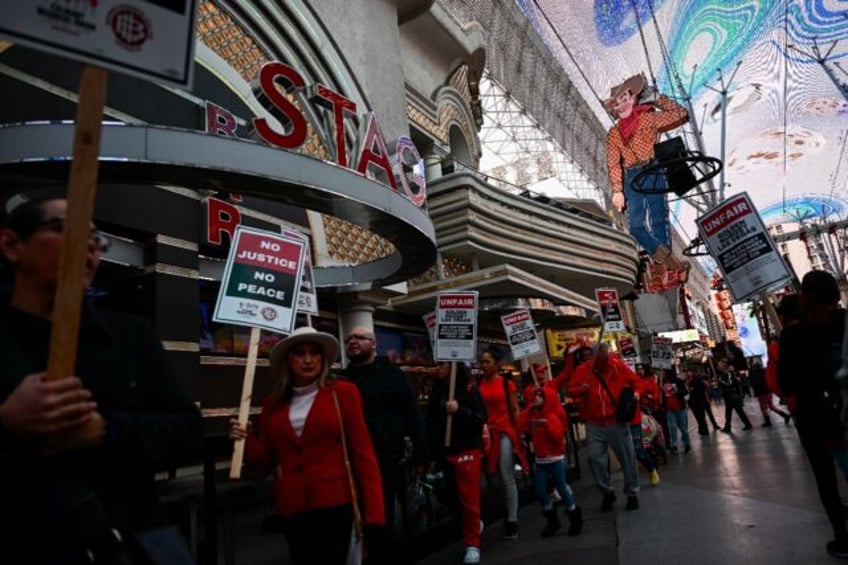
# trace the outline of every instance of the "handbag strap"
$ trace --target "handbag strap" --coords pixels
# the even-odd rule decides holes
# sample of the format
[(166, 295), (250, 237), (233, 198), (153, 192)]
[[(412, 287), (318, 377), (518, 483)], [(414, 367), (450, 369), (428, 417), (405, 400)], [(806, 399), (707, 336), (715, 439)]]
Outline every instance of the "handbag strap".
[(354, 526), (357, 542), (361, 541), (362, 537), (362, 519), (358, 501), (358, 497), (347, 446), (345, 430), (342, 417), (338, 397), (334, 388), (332, 394), (337, 415), (339, 422), (344, 459), (351, 495), (353, 512)]
[(602, 386), (609, 396), (612, 402), (614, 407), (617, 403), (615, 396), (613, 395), (604, 378), (600, 374), (593, 371), (593, 373)]

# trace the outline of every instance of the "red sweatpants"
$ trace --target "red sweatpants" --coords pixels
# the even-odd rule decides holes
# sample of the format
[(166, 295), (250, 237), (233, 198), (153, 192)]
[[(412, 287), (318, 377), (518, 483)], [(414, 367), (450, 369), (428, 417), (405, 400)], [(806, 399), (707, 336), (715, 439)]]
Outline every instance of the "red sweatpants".
[(462, 537), (464, 545), (480, 548), (480, 520), (481, 512), (480, 508), (481, 486), (480, 482), (482, 454), (480, 450), (475, 449), (462, 452), (458, 454), (447, 456), (446, 459), (454, 468), (456, 480), (456, 488), (462, 515)]

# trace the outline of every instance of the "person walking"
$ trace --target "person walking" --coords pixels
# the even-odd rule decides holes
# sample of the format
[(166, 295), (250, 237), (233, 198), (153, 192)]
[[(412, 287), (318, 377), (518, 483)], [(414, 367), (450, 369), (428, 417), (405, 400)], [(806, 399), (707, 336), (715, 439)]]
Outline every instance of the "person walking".
[[(4, 507), (1, 520), (3, 563), (64, 565), (95, 561), (109, 563), (136, 558), (128, 541), (165, 526), (154, 474), (199, 460), (204, 431), (201, 414), (167, 362), (163, 348), (148, 321), (103, 309), (90, 301), (83, 301), (74, 373), (47, 381), (46, 372), (57, 290), (67, 202), (62, 198), (28, 200), (11, 211), (0, 229), (0, 256), (3, 270), (12, 276), (11, 294), (0, 301), (0, 458), (0, 497)], [(82, 282), (87, 289), (93, 284), (103, 252), (109, 249), (109, 238), (91, 225)]]
[(611, 511), (616, 500), (610, 474), (608, 450), (613, 450), (624, 474), (624, 490), (627, 497), (626, 510), (635, 510), (639, 508), (638, 492), (639, 487), (634, 446), (630, 431), (630, 421), (620, 422), (616, 417), (616, 404), (624, 387), (632, 387), (637, 400), (641, 389), (639, 378), (622, 362), (610, 354), (608, 344), (600, 343), (593, 359), (582, 364), (577, 368), (568, 387), (569, 396), (580, 399), (580, 414), (586, 425), (590, 464), (596, 484), (603, 495), (600, 511)]
[(766, 380), (765, 370), (760, 361), (755, 360), (752, 365), (749, 371), (749, 377), (752, 390), (758, 401), (763, 417), (763, 427), (768, 427), (772, 426), (769, 411), (773, 412), (783, 418), (785, 424), (787, 425), (791, 422), (791, 417), (789, 413), (780, 409), (775, 406), (772, 393), (769, 389)]
[(552, 536), (562, 527), (550, 493), (549, 488), (552, 483), (563, 502), (569, 521), (568, 535), (579, 535), (582, 530), (583, 521), (581, 508), (575, 504), (572, 490), (567, 486), (565, 462), (566, 433), (568, 422), (565, 412), (555, 392), (542, 386), (537, 386), (528, 397), (528, 406), (518, 415), (517, 426), (519, 432), (531, 434), (535, 453), (534, 480), (535, 494), (542, 507), (546, 525), (540, 534), (544, 538)]
[(684, 453), (690, 453), (692, 449), (688, 428), (687, 404), (688, 390), (685, 384), (677, 375), (674, 369), (665, 369), (662, 388), (663, 399), (670, 433), (670, 444), (669, 451), (673, 454), (678, 454), (678, 432), (679, 430), (684, 447)]
[[(451, 363), (443, 362), (438, 365), (436, 376), (431, 389), (427, 415), (427, 426), (431, 452), (436, 463), (441, 465), (454, 487), (456, 496), (452, 501), (461, 525), (462, 539), (465, 549), (463, 564), (479, 564), (481, 557), (481, 479), (483, 439), (483, 430), (487, 417), (484, 401), (477, 388), (470, 380), (469, 372), (464, 363), (456, 363), (455, 395), (453, 400), (449, 400), (449, 383)], [(448, 416), (452, 418), (450, 442), (445, 447), (447, 420)]]
[(794, 396), (796, 429), (813, 472), (821, 501), (832, 527), (835, 538), (827, 543), (826, 550), (832, 556), (848, 560), (848, 534), (834, 466), (834, 454), (845, 452), (845, 430), (840, 419), (841, 397), (836, 377), (841, 363), (841, 347), (844, 330), (845, 311), (838, 307), (840, 296), (838, 283), (833, 276), (824, 271), (811, 271), (802, 278), (800, 298), (800, 323), (784, 327), (779, 341), (778, 381), (781, 391), (788, 396)]
[[(349, 363), (342, 373), (344, 379), (356, 385), (361, 396), (367, 425), (380, 469), (384, 504), (385, 526), (366, 529), (366, 545), (369, 549), (368, 563), (372, 565), (396, 564), (399, 553), (395, 528), (395, 508), (398, 497), (403, 491), (407, 468), (409, 464), (413, 473), (420, 476), (429, 460), (427, 435), (423, 418), (418, 406), (417, 397), (405, 373), (385, 357), (377, 355), (377, 339), (372, 329), (360, 326), (352, 328), (345, 337), (345, 349)], [(412, 440), (411, 461), (406, 460), (406, 436)]]
[(736, 411), (743, 424), (743, 430), (750, 430), (753, 426), (744, 411), (744, 396), (739, 382), (729, 370), (728, 362), (724, 359), (718, 361), (717, 374), (718, 382), (725, 405), (725, 421), (724, 426), (720, 431), (728, 434), (732, 433), (732, 419), (733, 411)]
[(521, 448), (515, 423), (519, 413), (516, 384), (499, 374), (499, 358), (493, 350), (486, 350), (480, 354), (479, 363), (482, 374), (478, 387), (486, 405), (487, 419), (491, 439), (490, 446), (485, 455), (486, 471), (490, 477), (499, 474), (503, 489), (506, 511), (503, 540), (515, 540), (518, 536), (518, 491), (515, 475), (515, 461), (517, 457), (524, 472), (529, 472), (530, 467)]
[(715, 431), (719, 431), (720, 427), (716, 421), (711, 409), (711, 402), (709, 390), (710, 386), (703, 375), (690, 369), (685, 372), (687, 386), (689, 390), (689, 396), (688, 405), (694, 416), (697, 422), (699, 435), (709, 435), (709, 429), (707, 423), (707, 416)]
[(643, 419), (653, 413), (661, 401), (661, 395), (656, 380), (644, 370), (644, 366), (640, 364), (636, 366), (636, 373), (639, 377), (642, 390), (634, 419), (630, 423), (631, 434), (636, 458), (642, 464), (649, 475), (649, 481), (652, 486), (657, 486), (660, 481), (656, 460), (650, 450), (646, 449), (643, 438)]
[(343, 565), (359, 559), (363, 551), (359, 543), (359, 511), (363, 526), (384, 525), (385, 518), (379, 468), (367, 428), (359, 391), (352, 383), (329, 380), (329, 368), (339, 353), (340, 345), (334, 336), (307, 327), (298, 328), (272, 348), (270, 355), (271, 371), (279, 380), (263, 404), (257, 431), (253, 433), (252, 426), (240, 424), (237, 419), (230, 420), (230, 438), (234, 440), (246, 439), (244, 455), (246, 465), (262, 475), (274, 474), (274, 499), (276, 512), (283, 517), (285, 535), (293, 565)]

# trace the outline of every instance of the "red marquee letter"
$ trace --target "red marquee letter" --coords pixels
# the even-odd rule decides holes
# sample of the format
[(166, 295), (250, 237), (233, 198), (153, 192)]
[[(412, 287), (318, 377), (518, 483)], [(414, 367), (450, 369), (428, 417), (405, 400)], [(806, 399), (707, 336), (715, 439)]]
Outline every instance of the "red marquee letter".
[(205, 131), (208, 133), (233, 138), (237, 138), (236, 132), (237, 124), (236, 120), (232, 113), (221, 107), (207, 100), (205, 104), (206, 110), (206, 124)]
[(234, 206), (222, 200), (210, 197), (206, 199), (206, 240), (213, 245), (223, 245), (223, 239), (222, 234), (226, 233), (232, 241), (236, 228), (240, 223), (241, 219), (239, 210)]
[(398, 187), (396, 183), (383, 136), (376, 118), (372, 113), (367, 116), (367, 128), (357, 166), (357, 171), (365, 176), (369, 166), (374, 165), (380, 169), (384, 174), (391, 188), (397, 191)]
[(304, 88), (305, 84), (303, 77), (294, 69), (278, 61), (266, 63), (260, 70), (258, 82), (254, 80), (253, 87), (254, 94), (259, 102), (280, 121), (288, 133), (280, 133), (272, 129), (265, 118), (254, 118), (253, 124), (258, 134), (268, 143), (274, 146), (290, 149), (295, 149), (301, 146), (305, 140), (307, 132), (307, 122), (300, 110), (278, 90), (277, 83), (283, 86), (283, 92), (290, 93)]
[(354, 102), (346, 98), (340, 94), (318, 83), (315, 88), (315, 95), (312, 99), (315, 103), (332, 110), (334, 114), (334, 134), (336, 149), (336, 163), (343, 167), (347, 167), (348, 165), (345, 136), (345, 113), (355, 114), (357, 106)]

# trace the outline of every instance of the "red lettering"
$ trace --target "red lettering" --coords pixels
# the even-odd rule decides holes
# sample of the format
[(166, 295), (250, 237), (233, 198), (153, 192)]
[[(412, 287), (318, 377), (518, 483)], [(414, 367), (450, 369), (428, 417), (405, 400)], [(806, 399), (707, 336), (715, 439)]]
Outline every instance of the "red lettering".
[(206, 133), (233, 138), (237, 138), (236, 131), (238, 125), (234, 116), (227, 110), (207, 100), (205, 105), (206, 113), (206, 125), (205, 129)]
[(369, 166), (373, 165), (382, 171), (392, 189), (397, 191), (398, 187), (396, 183), (383, 136), (375, 116), (371, 114), (367, 116), (367, 129), (358, 161), (357, 171), (366, 176)]
[(341, 166), (348, 167), (347, 151), (345, 136), (345, 113), (355, 114), (357, 106), (354, 102), (321, 84), (316, 84), (316, 94), (312, 99), (315, 103), (332, 110), (334, 115), (334, 131), (336, 162)]
[[(274, 146), (290, 149), (295, 149), (301, 146), (306, 139), (307, 131), (307, 121), (300, 111), (283, 93), (292, 93), (305, 87), (305, 82), (302, 76), (294, 69), (278, 61), (266, 63), (260, 70), (258, 84), (254, 81), (253, 88), (254, 94), (263, 106), (276, 117), (287, 132), (282, 134), (274, 130), (265, 118), (254, 118), (253, 124), (258, 134), (268, 143)], [(282, 85), (283, 94), (278, 90), (277, 84)]]
[(222, 200), (210, 197), (206, 199), (206, 225), (207, 229), (206, 238), (209, 243), (213, 245), (223, 245), (223, 234), (227, 234), (232, 242), (236, 228), (240, 223), (241, 218), (239, 210), (231, 204)]

